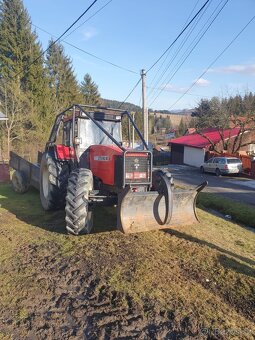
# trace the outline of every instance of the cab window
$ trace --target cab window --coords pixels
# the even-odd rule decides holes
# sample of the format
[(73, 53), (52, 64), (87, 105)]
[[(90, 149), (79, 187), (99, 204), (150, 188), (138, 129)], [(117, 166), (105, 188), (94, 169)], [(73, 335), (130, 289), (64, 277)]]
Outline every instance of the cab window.
[(59, 126), (56, 138), (56, 144), (63, 144), (64, 129), (64, 125), (63, 121), (61, 121)]
[(73, 122), (69, 121), (64, 122), (62, 120), (59, 126), (57, 135), (56, 140), (56, 144), (59, 145), (71, 146), (72, 136), (72, 123)]
[(71, 146), (72, 136), (72, 123), (71, 121), (67, 121), (66, 123), (65, 121), (64, 128), (64, 136), (63, 141), (65, 146)]

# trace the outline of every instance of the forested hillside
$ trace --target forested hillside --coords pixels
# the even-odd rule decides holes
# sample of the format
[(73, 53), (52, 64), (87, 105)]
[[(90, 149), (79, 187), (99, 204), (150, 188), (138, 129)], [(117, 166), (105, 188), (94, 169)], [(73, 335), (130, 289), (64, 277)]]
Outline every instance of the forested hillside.
[[(35, 154), (38, 149), (42, 149), (49, 135), (56, 114), (74, 103), (83, 103), (124, 109), (135, 113), (135, 119), (140, 129), (142, 129), (142, 120), (141, 107), (130, 103), (123, 103), (119, 101), (101, 98), (98, 87), (89, 74), (89, 70), (85, 70), (82, 82), (78, 83), (73, 67), (71, 58), (67, 55), (61, 43), (56, 43), (52, 40), (49, 41), (47, 50), (43, 51), (35, 30), (32, 29), (30, 17), (21, 0), (2, 0), (0, 4), (0, 110), (9, 120), (0, 123), (0, 154), (7, 158), (10, 150), (14, 149), (23, 155)], [(196, 124), (198, 128), (217, 126), (223, 128), (228, 124), (230, 117), (246, 116), (248, 124), (252, 122), (255, 126), (254, 118), (255, 106), (255, 95), (251, 92), (243, 96), (239, 95), (221, 99), (215, 97), (209, 100), (202, 98), (197, 108), (193, 110), (194, 120), (185, 121), (185, 117), (177, 123), (166, 115), (174, 113), (166, 110), (150, 110), (149, 133), (155, 133), (165, 127), (167, 131), (173, 128), (178, 129), (178, 133), (182, 134), (189, 124)], [(178, 114), (190, 115), (190, 110), (179, 110)], [(245, 123), (235, 118), (235, 125), (239, 126)], [(124, 138), (127, 134), (127, 123), (124, 121)]]
[(116, 109), (120, 108), (124, 110), (126, 110), (130, 112), (138, 112), (142, 110), (141, 107), (131, 103), (126, 102), (124, 103), (121, 102), (116, 100), (105, 99), (101, 98), (101, 102), (103, 106), (108, 107), (114, 108)]
[(0, 5), (0, 111), (9, 119), (0, 125), (0, 152), (7, 158), (10, 150), (15, 149), (21, 153), (30, 155), (35, 150), (42, 149), (47, 139), (56, 114), (70, 105), (76, 103), (86, 102), (92, 104), (99, 102), (100, 95), (95, 84), (89, 74), (85, 74), (83, 82), (79, 84), (76, 78), (70, 57), (65, 54), (64, 48), (60, 43), (56, 43), (52, 40), (49, 41), (47, 50), (44, 54), (36, 33), (32, 28), (30, 17), (23, 4), (22, 0), (3, 0)]

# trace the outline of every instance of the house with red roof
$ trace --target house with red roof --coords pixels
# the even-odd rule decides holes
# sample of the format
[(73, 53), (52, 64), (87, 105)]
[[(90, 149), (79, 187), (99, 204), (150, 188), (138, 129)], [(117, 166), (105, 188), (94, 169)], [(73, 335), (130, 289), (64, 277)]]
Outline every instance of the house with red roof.
[(239, 131), (239, 128), (228, 129), (222, 130), (221, 135), (218, 129), (211, 128), (203, 131), (203, 135), (196, 133), (194, 133), (177, 138), (169, 140), (168, 146), (169, 144), (171, 147), (171, 163), (176, 164), (185, 164), (199, 167), (203, 163), (205, 159), (206, 152), (210, 150), (212, 146), (212, 143), (222, 150), (223, 150), (222, 142), (222, 138), (225, 140), (236, 137)]

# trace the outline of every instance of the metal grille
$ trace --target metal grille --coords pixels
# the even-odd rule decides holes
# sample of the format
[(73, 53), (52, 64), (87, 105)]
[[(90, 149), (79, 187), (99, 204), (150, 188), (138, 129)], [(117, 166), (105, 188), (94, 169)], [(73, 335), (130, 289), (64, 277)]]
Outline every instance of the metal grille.
[(125, 160), (125, 174), (128, 173), (146, 173), (146, 178), (137, 178), (127, 179), (126, 177), (125, 181), (127, 184), (134, 183), (146, 183), (150, 182), (151, 178), (151, 158), (150, 154), (149, 154), (144, 153), (142, 157), (141, 154), (134, 155), (136, 154), (128, 155), (126, 155)]

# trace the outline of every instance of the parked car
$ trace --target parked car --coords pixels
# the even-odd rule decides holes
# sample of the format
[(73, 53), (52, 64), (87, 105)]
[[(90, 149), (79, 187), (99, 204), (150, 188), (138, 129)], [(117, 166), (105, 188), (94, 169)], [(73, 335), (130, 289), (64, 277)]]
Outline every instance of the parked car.
[(205, 162), (200, 166), (200, 170), (202, 173), (205, 172), (210, 172), (215, 173), (218, 177), (222, 174), (238, 174), (242, 172), (242, 163), (240, 159), (235, 157), (214, 157)]

